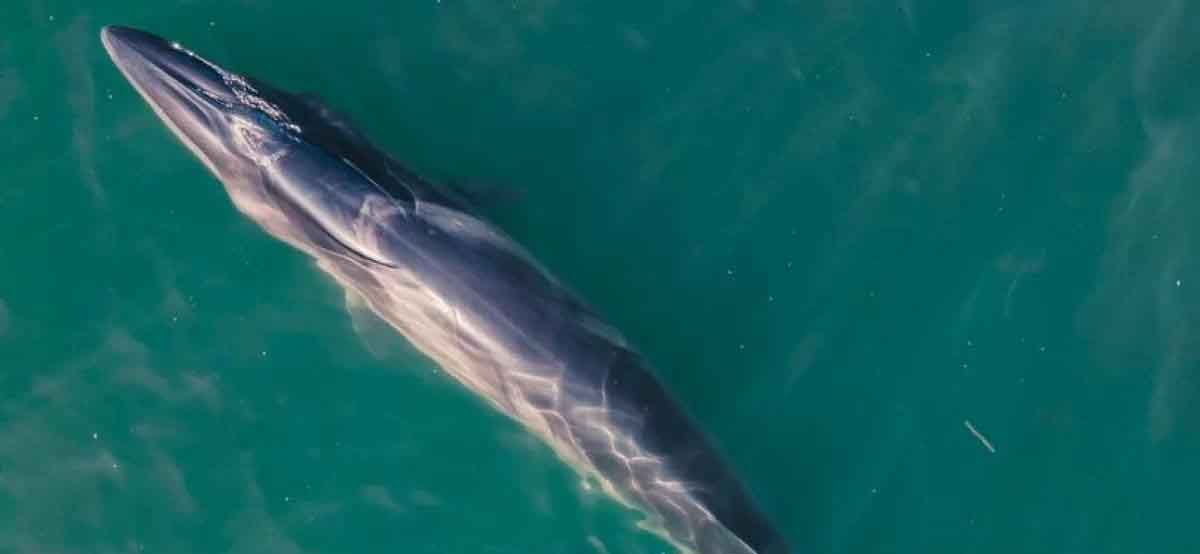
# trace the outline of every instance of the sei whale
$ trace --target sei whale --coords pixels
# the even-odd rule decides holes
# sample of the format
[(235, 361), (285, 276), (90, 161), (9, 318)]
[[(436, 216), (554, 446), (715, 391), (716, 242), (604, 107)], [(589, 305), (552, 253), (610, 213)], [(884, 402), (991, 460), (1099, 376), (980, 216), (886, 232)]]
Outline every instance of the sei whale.
[(703, 554), (774, 554), (788, 551), (783, 540), (708, 439), (664, 389), (642, 357), (503, 232), (474, 213), (458, 195), (411, 172), (370, 143), (333, 112), (311, 97), (286, 93), (260, 81), (232, 73), (173, 42), (139, 30), (113, 26), (101, 30), (102, 43), (116, 66), (167, 126), (222, 183), (236, 208), (273, 236), (313, 257), (315, 263), (456, 380), (545, 441), (565, 462), (602, 485), (608, 494), (646, 514), (646, 526), (683, 550)]

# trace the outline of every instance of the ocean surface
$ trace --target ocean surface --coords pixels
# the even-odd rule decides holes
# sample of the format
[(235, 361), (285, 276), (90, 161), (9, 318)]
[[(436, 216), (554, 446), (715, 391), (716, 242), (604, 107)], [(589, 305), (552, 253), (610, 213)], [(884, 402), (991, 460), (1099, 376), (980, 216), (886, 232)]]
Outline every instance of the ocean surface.
[(1182, 0), (934, 1), (404, 1), (75, 2), (46, 0), (0, 6), (0, 554), (206, 553), (610, 554), (670, 552), (668, 544), (638, 528), (639, 515), (589, 489), (544, 446), (451, 381), (381, 325), (348, 312), (343, 292), (300, 254), (273, 240), (234, 210), (220, 185), (169, 133), (108, 60), (97, 36), (103, 24), (131, 25), (164, 35), (235, 71), (324, 98), (387, 150), (423, 174), (478, 191), (487, 213), (639, 346), (736, 469), (798, 553), (1196, 553), (1200, 464), (1200, 3)]

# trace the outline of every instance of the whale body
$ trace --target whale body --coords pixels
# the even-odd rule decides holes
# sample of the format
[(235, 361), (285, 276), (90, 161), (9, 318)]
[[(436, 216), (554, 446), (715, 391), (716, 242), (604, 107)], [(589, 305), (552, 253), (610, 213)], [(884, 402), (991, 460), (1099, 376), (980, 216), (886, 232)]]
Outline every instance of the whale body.
[(601, 484), (609, 495), (646, 513), (645, 525), (683, 550), (705, 554), (771, 554), (787, 551), (782, 539), (708, 439), (667, 392), (644, 360), (628, 343), (502, 231), (479, 216), (454, 192), (420, 177), (371, 144), (339, 116), (311, 97), (287, 93), (260, 81), (232, 73), (177, 44), (140, 30), (111, 26), (101, 32), (102, 42), (114, 63), (165, 124), (220, 180), (236, 208), (274, 237), (310, 255), (316, 264), (452, 377), (546, 442), (567, 464)]

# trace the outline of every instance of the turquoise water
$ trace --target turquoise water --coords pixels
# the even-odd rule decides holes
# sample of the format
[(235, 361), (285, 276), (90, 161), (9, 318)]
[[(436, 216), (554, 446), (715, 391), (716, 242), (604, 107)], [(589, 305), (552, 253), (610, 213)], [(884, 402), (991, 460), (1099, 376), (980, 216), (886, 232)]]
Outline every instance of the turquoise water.
[(348, 314), (341, 291), (307, 262), (236, 213), (221, 188), (160, 123), (109, 62), (97, 38), (102, 24), (125, 24), (164, 34), (237, 71), (326, 98), (387, 149), (425, 174), (488, 190), (487, 212), (644, 350), (679, 399), (710, 433), (798, 552), (1155, 553), (1200, 551), (1191, 522), (1200, 485), (1199, 230), (1192, 216), (1200, 207), (1200, 8), (1185, 1), (1023, 2), (603, 2), (425, 0), (389, 6), (354, 2), (38, 2), (0, 6), (0, 466), (0, 553), (200, 553), (659, 553), (668, 545), (637, 528), (638, 515), (589, 490), (543, 446), (451, 382), (390, 334)]

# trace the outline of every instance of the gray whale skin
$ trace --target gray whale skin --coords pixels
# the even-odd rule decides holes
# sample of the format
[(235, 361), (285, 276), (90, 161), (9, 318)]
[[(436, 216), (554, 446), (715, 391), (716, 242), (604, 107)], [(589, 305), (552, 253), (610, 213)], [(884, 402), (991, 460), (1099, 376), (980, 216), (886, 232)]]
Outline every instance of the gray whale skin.
[(710, 442), (664, 389), (642, 358), (627, 343), (499, 229), (483, 220), (450, 190), (421, 178), (369, 143), (337, 115), (309, 96), (290, 94), (226, 70), (179, 45), (143, 31), (109, 25), (100, 36), (113, 62), (159, 117), (222, 183), (236, 208), (271, 235), (310, 255), (318, 266), (454, 378), (545, 441), (561, 459), (600, 484), (609, 495), (645, 513), (644, 525), (684, 551), (702, 554), (776, 554), (789, 549)]

